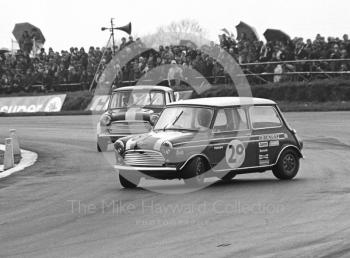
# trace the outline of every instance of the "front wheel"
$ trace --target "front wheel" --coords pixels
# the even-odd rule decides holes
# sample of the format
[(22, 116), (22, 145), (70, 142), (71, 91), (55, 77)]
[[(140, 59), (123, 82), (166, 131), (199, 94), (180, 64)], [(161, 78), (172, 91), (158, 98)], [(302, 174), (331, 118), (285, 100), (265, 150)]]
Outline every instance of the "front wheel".
[(280, 157), (275, 167), (274, 167), (272, 171), (276, 178), (283, 180), (290, 180), (295, 177), (298, 172), (300, 165), (299, 158), (300, 160), (300, 158), (294, 150), (288, 149), (290, 150), (285, 150)]
[(184, 169), (184, 180), (186, 185), (193, 187), (202, 185), (204, 183), (205, 173), (207, 169), (206, 168), (206, 164), (202, 158), (200, 157), (195, 157), (188, 163)]
[(129, 175), (125, 174), (127, 173), (119, 172), (119, 180), (121, 184), (124, 188), (136, 188), (140, 182), (140, 177)]

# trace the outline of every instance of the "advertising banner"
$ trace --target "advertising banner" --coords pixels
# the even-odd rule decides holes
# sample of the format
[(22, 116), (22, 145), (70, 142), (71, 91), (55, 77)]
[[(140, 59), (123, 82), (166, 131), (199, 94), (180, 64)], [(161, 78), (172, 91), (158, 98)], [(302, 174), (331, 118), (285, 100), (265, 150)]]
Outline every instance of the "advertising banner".
[(95, 111), (104, 111), (107, 109), (109, 100), (109, 95), (95, 95), (86, 109), (86, 110)]
[(62, 106), (66, 97), (66, 94), (59, 95), (34, 96), (8, 97), (4, 97), (0, 98), (0, 112), (7, 113), (23, 113), (46, 112), (57, 112), (61, 111)]

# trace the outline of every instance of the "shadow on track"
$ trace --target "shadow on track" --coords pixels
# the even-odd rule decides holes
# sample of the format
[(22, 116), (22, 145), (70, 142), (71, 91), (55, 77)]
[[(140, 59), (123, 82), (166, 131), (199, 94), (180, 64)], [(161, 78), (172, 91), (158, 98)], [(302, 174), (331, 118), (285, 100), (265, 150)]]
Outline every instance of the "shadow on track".
[[(226, 190), (230, 187), (232, 190), (236, 190), (249, 187), (253, 187), (259, 189), (261, 189), (257, 187), (275, 187), (299, 185), (300, 183), (304, 183), (309, 180), (306, 178), (297, 178), (290, 181), (282, 181), (277, 179), (271, 178), (263, 178), (259, 179), (253, 178), (255, 179), (233, 179), (229, 181), (224, 181), (219, 179), (214, 182), (208, 182), (204, 183), (205, 187), (200, 189), (194, 192), (217, 190)], [(166, 194), (177, 191), (177, 192), (181, 193), (181, 190), (187, 191), (183, 194), (187, 194), (191, 192), (187, 192), (191, 188), (185, 185), (182, 181), (176, 180), (167, 180), (165, 185), (159, 182), (165, 182), (160, 179), (158, 183), (156, 180), (152, 180), (152, 184), (148, 183), (146, 187), (142, 187), (142, 185), (134, 189), (129, 189), (121, 188), (116, 188), (117, 191), (140, 194), (142, 193), (157, 192), (159, 193), (163, 192)]]

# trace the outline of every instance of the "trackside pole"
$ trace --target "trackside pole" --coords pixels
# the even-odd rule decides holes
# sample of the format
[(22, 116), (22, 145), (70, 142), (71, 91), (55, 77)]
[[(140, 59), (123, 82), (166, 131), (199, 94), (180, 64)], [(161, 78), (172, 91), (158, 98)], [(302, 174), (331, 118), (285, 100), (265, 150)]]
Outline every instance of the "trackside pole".
[(10, 129), (10, 138), (12, 138), (13, 150), (13, 154), (16, 155), (21, 155), (20, 144), (19, 146), (19, 141), (18, 137), (16, 133), (16, 129)]
[(14, 167), (14, 158), (13, 147), (13, 143), (12, 138), (6, 138), (5, 141), (5, 146), (4, 163), (4, 170), (10, 169)]

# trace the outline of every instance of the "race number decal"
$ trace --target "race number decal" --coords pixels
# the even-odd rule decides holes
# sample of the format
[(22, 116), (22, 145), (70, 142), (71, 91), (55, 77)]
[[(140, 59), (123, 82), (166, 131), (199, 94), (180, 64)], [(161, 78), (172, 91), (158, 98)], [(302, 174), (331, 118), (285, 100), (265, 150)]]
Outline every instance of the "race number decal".
[(226, 149), (226, 161), (230, 168), (239, 168), (243, 163), (245, 159), (245, 147), (243, 143), (239, 140), (232, 140), (228, 145)]

